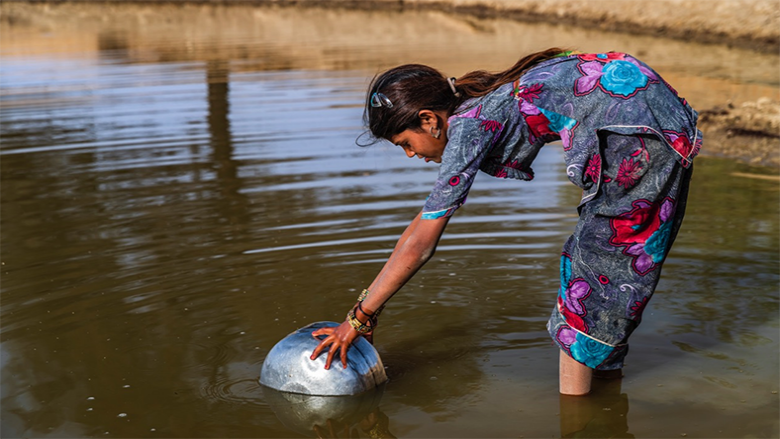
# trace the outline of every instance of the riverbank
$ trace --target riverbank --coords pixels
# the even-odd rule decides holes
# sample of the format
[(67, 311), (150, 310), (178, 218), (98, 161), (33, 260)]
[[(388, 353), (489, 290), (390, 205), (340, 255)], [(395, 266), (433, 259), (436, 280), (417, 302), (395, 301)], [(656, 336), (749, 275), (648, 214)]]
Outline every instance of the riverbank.
[(706, 109), (700, 113), (699, 126), (705, 136), (702, 154), (730, 158), (750, 164), (780, 168), (780, 103), (766, 98), (753, 102), (746, 102), (738, 107), (733, 105)]
[[(730, 158), (752, 164), (780, 169), (780, 0), (660, 0), (649, 2), (630, 0), (262, 0), (167, 1), (145, 0), (38, 2), (5, 1), (0, 4), (4, 57), (17, 53), (47, 55), (66, 52), (120, 49), (130, 63), (201, 60), (211, 62), (242, 59), (255, 70), (379, 69), (411, 60), (434, 65), (455, 76), (478, 65), (489, 70), (501, 68), (517, 54), (555, 45), (588, 51), (619, 50), (637, 54), (661, 72), (701, 114), (700, 127), (706, 136), (702, 154)], [(187, 51), (164, 42), (178, 38), (172, 28), (187, 35)], [(439, 45), (419, 51), (419, 40), (433, 38)], [(374, 53), (381, 47), (382, 57), (360, 55)], [(49, 38), (56, 29), (58, 38)]]
[(24, 3), (113, 3), (182, 4), (186, 3), (294, 6), (374, 10), (434, 10), (483, 18), (494, 18), (582, 27), (588, 29), (686, 40), (744, 48), (774, 54), (780, 52), (780, 0), (586, 0), (187, 0), (74, 0), (70, 2), (31, 0)]

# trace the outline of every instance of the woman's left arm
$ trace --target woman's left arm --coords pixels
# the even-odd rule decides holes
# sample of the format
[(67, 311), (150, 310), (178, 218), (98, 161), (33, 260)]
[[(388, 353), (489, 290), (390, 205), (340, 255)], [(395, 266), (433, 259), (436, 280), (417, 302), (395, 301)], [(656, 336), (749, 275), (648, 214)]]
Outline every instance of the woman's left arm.
[[(370, 294), (362, 303), (362, 309), (369, 313), (373, 313), (391, 298), (433, 255), (439, 240), (450, 218), (424, 219), (418, 214), (401, 237), (398, 244), (380, 273), (370, 286)], [(329, 368), (336, 353), (339, 352), (343, 368), (347, 367), (347, 350), (359, 333), (346, 321), (339, 326), (334, 328), (323, 328), (314, 332), (314, 336), (327, 335), (315, 349), (311, 357), (314, 360), (325, 348), (329, 346), (325, 369)]]

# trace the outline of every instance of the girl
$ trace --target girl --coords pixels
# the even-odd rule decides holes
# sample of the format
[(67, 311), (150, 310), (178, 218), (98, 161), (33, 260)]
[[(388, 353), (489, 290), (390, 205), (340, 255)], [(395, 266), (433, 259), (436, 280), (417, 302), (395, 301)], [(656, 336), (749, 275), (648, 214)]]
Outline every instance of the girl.
[(560, 263), (560, 289), (547, 329), (560, 351), (559, 376), (561, 394), (582, 395), (589, 393), (593, 369), (619, 378), (628, 346), (627, 339), (640, 322), (642, 313), (657, 284), (664, 260), (676, 236), (684, 214), (693, 160), (701, 145), (701, 133), (696, 127), (697, 114), (654, 70), (632, 56), (622, 53), (582, 54), (554, 48), (526, 56), (504, 72), (473, 71), (459, 78), (446, 78), (435, 69), (422, 65), (402, 65), (377, 76), (368, 90), (364, 119), (374, 139), (386, 139), (404, 149), (406, 155), (441, 164), (438, 178), (422, 210), (402, 234), (390, 258), (340, 326), (318, 330), (314, 336), (326, 336), (314, 350), (312, 360), (329, 346), (325, 368), (329, 368), (337, 351), (345, 368), (348, 347), (360, 333), (370, 338), (383, 305), (430, 259), (451, 215), (463, 204), (478, 170), (496, 177), (533, 180), (532, 162), (545, 143), (561, 141), (568, 179), (583, 190), (577, 226), (563, 248)]

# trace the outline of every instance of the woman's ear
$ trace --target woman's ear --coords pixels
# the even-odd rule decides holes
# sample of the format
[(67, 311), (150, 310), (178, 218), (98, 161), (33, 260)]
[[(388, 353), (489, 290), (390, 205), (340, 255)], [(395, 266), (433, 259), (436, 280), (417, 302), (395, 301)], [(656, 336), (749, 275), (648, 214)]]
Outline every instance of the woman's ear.
[(420, 124), (422, 129), (426, 131), (431, 128), (435, 129), (440, 128), (440, 123), (438, 115), (434, 112), (430, 110), (424, 109), (418, 112), (418, 116), (420, 120)]

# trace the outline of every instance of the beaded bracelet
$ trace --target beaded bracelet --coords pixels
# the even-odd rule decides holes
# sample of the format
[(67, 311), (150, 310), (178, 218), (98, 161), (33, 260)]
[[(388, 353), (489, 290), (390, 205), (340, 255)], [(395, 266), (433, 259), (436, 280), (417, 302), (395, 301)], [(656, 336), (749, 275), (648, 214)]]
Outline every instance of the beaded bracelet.
[[(352, 327), (360, 334), (370, 334), (378, 324), (378, 316), (384, 308), (384, 304), (376, 311), (372, 314), (367, 313), (362, 307), (362, 302), (367, 298), (370, 293), (368, 289), (364, 289), (359, 296), (357, 303), (350, 311), (347, 315), (347, 319)], [(365, 323), (360, 321), (357, 317), (356, 313), (357, 309), (369, 319)]]
[(350, 324), (358, 333), (363, 334), (368, 334), (373, 331), (373, 327), (367, 324), (369, 322), (363, 323), (357, 318), (355, 314), (355, 307), (347, 314), (347, 319)]

